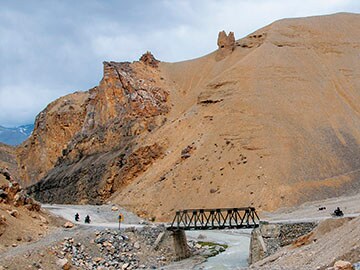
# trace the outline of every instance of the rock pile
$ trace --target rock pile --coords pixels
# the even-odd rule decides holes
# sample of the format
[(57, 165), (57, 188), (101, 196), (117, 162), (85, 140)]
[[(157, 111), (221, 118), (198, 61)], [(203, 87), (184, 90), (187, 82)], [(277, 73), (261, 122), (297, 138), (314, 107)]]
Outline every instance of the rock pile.
[(146, 244), (150, 246), (151, 246), (156, 242), (158, 235), (166, 230), (165, 226), (164, 225), (160, 225), (156, 227), (145, 227), (142, 229), (138, 231), (139, 236), (144, 239)]
[(100, 234), (96, 237), (95, 242), (102, 256), (92, 256), (86, 249), (86, 245), (82, 243), (75, 243), (74, 238), (66, 238), (63, 244), (62, 252), (59, 254), (71, 258), (71, 264), (82, 269), (136, 269), (139, 265), (139, 260), (136, 254), (132, 253), (133, 247), (129, 242), (126, 236), (119, 235), (115, 238), (115, 234), (110, 233), (109, 235)]
[(0, 203), (11, 204), (12, 204), (16, 207), (23, 206), (29, 210), (32, 211), (39, 211), (41, 206), (24, 191), (18, 182), (14, 180), (14, 179), (6, 168), (0, 168), (0, 174), (2, 174), (8, 182), (0, 186)]
[(112, 230), (108, 229), (96, 232), (94, 238), (87, 242), (79, 242), (72, 238), (65, 238), (63, 242), (59, 248), (60, 250), (57, 255), (59, 260), (67, 259), (70, 264), (81, 269), (157, 269), (162, 266), (169, 263), (172, 259), (171, 254), (164, 249), (154, 250), (153, 245), (157, 238), (157, 235), (163, 231), (164, 227), (145, 227), (140, 229), (130, 228), (125, 231), (121, 230)]

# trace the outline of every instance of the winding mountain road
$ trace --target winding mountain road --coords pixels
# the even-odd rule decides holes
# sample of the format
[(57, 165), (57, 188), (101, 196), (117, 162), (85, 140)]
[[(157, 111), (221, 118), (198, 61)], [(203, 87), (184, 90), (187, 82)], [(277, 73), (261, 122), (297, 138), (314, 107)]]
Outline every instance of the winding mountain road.
[[(112, 206), (108, 205), (71, 205), (49, 204), (45, 204), (41, 206), (50, 212), (55, 215), (63, 218), (72, 222), (77, 225), (97, 227), (108, 228), (118, 228), (119, 224), (118, 221), (118, 217), (120, 213), (124, 216), (124, 220), (121, 224), (121, 228), (134, 227), (142, 227), (141, 223), (146, 223), (142, 219), (131, 213), (117, 206), (118, 210), (114, 211), (112, 210)], [(84, 220), (86, 215), (89, 215), (91, 220), (90, 224), (85, 223)], [(77, 223), (74, 218), (76, 213), (80, 214), (79, 215), (80, 219)]]

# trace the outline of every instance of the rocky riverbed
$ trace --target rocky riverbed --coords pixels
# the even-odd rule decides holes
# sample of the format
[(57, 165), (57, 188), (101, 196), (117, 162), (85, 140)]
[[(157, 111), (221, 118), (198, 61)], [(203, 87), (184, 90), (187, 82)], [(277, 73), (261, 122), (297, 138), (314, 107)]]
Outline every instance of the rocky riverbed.
[[(40, 243), (33, 247), (22, 247), (22, 251), (14, 249), (4, 254), (0, 255), (0, 269), (68, 269), (97, 269), (101, 270), (124, 269), (177, 269), (173, 243), (171, 232), (167, 232), (164, 225), (153, 226), (133, 227), (119, 229), (107, 228), (98, 228), (90, 226), (76, 226), (72, 228), (63, 228), (61, 231), (57, 231), (58, 236), (50, 235)], [(189, 247), (192, 253), (197, 257), (196, 262), (191, 261), (187, 266), (190, 267), (222, 252), (228, 247), (225, 245), (207, 241), (206, 237), (199, 237), (199, 239), (193, 239), (189, 240)], [(174, 263), (174, 267), (170, 266)]]

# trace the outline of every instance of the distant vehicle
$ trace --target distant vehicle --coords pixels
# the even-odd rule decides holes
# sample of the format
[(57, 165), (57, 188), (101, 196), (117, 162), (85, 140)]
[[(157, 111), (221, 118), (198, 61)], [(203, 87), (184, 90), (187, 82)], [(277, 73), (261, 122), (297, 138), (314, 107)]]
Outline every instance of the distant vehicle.
[(319, 207), (318, 209), (319, 211), (324, 210), (326, 210), (326, 207)]
[(340, 217), (344, 215), (342, 211), (338, 206), (331, 215), (334, 217)]

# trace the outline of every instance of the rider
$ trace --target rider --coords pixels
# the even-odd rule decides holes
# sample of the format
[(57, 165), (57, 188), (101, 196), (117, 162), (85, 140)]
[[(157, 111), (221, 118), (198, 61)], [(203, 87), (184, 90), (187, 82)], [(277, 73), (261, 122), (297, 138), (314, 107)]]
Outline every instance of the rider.
[(90, 221), (90, 217), (88, 214), (85, 218), (85, 223), (90, 223), (91, 219)]
[(338, 206), (334, 211), (335, 216), (342, 216), (343, 214), (343, 213)]
[(79, 214), (77, 212), (75, 215), (75, 221), (78, 222), (79, 220)]

